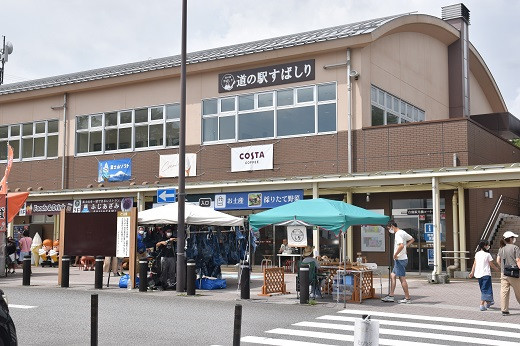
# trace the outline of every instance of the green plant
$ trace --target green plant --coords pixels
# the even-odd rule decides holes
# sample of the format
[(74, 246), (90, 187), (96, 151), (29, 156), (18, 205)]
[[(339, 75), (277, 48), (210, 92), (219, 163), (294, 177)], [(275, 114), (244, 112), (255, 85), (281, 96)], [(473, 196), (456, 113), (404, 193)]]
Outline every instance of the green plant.
[(313, 305), (312, 306), (317, 304), (317, 301), (313, 299), (310, 299), (309, 301), (309, 305)]

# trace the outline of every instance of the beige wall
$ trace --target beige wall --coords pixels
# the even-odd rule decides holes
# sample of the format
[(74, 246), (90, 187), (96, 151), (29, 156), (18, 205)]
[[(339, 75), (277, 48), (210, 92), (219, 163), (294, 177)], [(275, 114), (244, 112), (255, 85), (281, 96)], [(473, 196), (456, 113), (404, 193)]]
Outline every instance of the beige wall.
[(493, 110), (484, 92), (481, 87), (478, 83), (474, 75), (470, 72), (470, 115), (479, 114), (493, 113)]
[[(413, 32), (402, 32), (383, 37), (375, 41), (369, 46), (362, 49), (361, 56), (362, 60), (361, 64), (362, 86), (363, 109), (362, 126), (371, 126), (370, 91), (370, 83), (426, 111), (426, 120), (432, 120), (447, 119), (449, 107), (448, 80), (448, 52), (447, 47), (443, 42), (424, 34)], [(355, 115), (359, 117), (359, 111)], [(358, 122), (355, 128), (359, 128)], [(359, 104), (359, 99), (355, 102)]]

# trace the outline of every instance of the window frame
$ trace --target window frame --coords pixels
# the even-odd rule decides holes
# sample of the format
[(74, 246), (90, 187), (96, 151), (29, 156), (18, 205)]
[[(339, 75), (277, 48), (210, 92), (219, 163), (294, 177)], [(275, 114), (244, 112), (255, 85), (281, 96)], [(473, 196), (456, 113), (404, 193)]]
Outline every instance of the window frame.
[[(418, 107), (380, 88), (375, 85), (371, 85), (370, 95), (371, 107), (371, 126), (382, 126), (399, 124), (425, 121), (426, 112)], [(373, 114), (372, 107), (380, 108), (384, 112), (383, 117), (384, 125), (373, 125)], [(388, 121), (389, 115), (397, 117), (398, 121), (397, 123), (389, 123)], [(396, 105), (400, 108), (396, 110)]]

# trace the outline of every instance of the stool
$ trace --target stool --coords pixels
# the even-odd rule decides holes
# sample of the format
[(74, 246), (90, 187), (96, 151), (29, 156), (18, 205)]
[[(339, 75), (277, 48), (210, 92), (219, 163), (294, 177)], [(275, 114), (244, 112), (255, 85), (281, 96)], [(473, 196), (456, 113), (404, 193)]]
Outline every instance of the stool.
[(261, 269), (263, 272), (264, 268), (267, 268), (272, 267), (272, 262), (271, 257), (273, 256), (269, 255), (263, 255), (263, 258), (261, 264)]
[(284, 261), (284, 268), (285, 272), (292, 272), (292, 268), (293, 262), (291, 259), (288, 259)]
[(80, 270), (89, 270), (88, 268), (92, 268), (90, 270), (94, 270), (94, 267), (95, 257), (91, 256), (81, 256), (84, 257), (83, 260), (84, 264), (83, 265), (80, 260), (80, 263), (80, 264), (78, 268)]

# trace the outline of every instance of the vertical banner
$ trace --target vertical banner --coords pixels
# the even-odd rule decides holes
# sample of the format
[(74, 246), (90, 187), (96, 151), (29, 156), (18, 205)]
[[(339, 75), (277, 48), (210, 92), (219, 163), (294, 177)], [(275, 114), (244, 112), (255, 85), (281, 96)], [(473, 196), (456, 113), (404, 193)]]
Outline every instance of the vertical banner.
[(306, 247), (307, 245), (307, 234), (306, 227), (302, 225), (297, 225), (293, 226), (287, 226), (287, 233), (288, 245), (291, 247)]
[(130, 250), (130, 225), (131, 217), (130, 212), (117, 212), (117, 230), (116, 253), (116, 257), (129, 257)]
[(361, 252), (385, 252), (385, 229), (381, 226), (361, 226), (361, 240), (362, 238), (361, 247)]
[[(160, 155), (159, 178), (178, 177), (179, 175), (179, 154), (173, 154), (169, 155)], [(185, 177), (193, 176), (197, 175), (196, 171), (197, 163), (197, 154), (191, 153), (187, 153), (185, 156)]]
[(0, 194), (0, 232), (6, 232), (7, 219), (7, 215), (6, 211), (7, 207), (7, 201), (6, 194)]
[(12, 166), (14, 154), (13, 152), (13, 148), (8, 144), (8, 150), (7, 165), (5, 171), (4, 176), (0, 182), (0, 192), (6, 194), (7, 194), (7, 180)]

